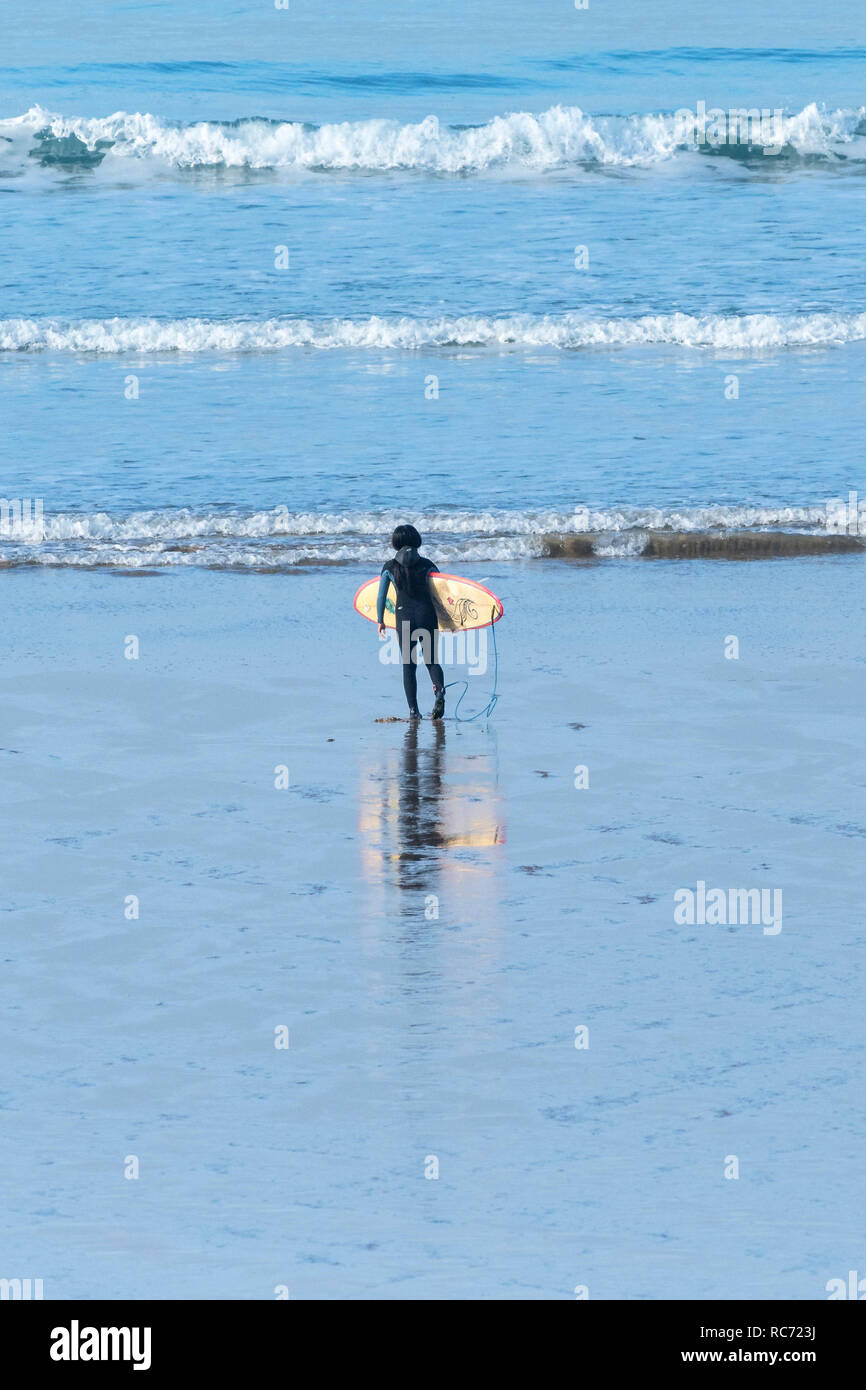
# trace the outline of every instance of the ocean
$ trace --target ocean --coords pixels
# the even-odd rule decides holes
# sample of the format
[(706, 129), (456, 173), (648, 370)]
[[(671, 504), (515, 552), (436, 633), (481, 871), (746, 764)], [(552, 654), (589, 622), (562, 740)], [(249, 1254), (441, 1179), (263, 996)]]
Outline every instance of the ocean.
[[(352, 56), (319, 57), (319, 40), (330, 25), (309, 10), (209, 4), (209, 52), (223, 24), (246, 35), (240, 55), (196, 61), (131, 59), (132, 34), (115, 34), (124, 61), (64, 62), (48, 37), (13, 36), (2, 79), (0, 182), (4, 220), (0, 368), (8, 499), (41, 497), (46, 523), (38, 544), (4, 547), (6, 562), (133, 567), (208, 565), (283, 568), (311, 561), (375, 561), (395, 517), (409, 511), (434, 538), (442, 563), (545, 556), (548, 534), (596, 533), (600, 554), (642, 554), (646, 529), (838, 531), (839, 501), (861, 486), (859, 413), (840, 404), (859, 395), (866, 358), (859, 226), (866, 169), (866, 120), (858, 48), (598, 47), (608, 18), (563, 7), (536, 30), (519, 4), (489, 6), (497, 46), (488, 50), (486, 30), (445, 43), (438, 18), (383, 7), (379, 21), (351, 20)], [(764, 111), (741, 143), (702, 143), (677, 112)], [(191, 22), (167, 47), (199, 51), (200, 31)], [(242, 55), (268, 38), (268, 59)], [(167, 44), (160, 30), (147, 39), (157, 53)], [(150, 36), (147, 6), (136, 21)]]

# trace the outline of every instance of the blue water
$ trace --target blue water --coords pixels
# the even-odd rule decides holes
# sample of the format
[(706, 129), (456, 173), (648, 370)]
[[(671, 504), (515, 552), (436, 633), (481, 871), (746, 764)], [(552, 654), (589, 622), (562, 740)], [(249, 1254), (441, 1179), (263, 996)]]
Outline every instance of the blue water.
[[(363, 558), (396, 507), (424, 518), (454, 559), (471, 557), (455, 538), (473, 534), (496, 559), (533, 551), (525, 537), (564, 527), (573, 508), (620, 509), (627, 530), (638, 508), (687, 511), (695, 524), (784, 525), (861, 485), (859, 405), (863, 378), (862, 224), (866, 144), (862, 81), (866, 28), (853, 4), (817, 20), (805, 4), (777, 21), (734, 5), (721, 17), (684, 17), (679, 6), (578, 10), (496, 2), (473, 7), (378, 4), (337, 20), (296, 2), (288, 13), (257, 5), (120, 6), (86, 5), (77, 34), (51, 34), (52, 4), (40, 34), (13, 19), (0, 72), (0, 406), (4, 418), (6, 495), (42, 498), (57, 545), (10, 550), (9, 557), (78, 564), (248, 563), (224, 535), (270, 539), (274, 566), (301, 558)], [(698, 104), (783, 112), (784, 148), (687, 148), (671, 138), (673, 113)], [(356, 545), (327, 546), (329, 516)], [(186, 554), (165, 547), (185, 536), (198, 546)], [(739, 377), (739, 399), (724, 395), (731, 372)]]

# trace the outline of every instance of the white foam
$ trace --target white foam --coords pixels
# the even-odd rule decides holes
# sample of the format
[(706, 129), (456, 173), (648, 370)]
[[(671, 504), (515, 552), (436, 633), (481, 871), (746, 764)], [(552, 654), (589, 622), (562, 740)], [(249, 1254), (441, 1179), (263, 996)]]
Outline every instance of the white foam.
[(0, 320), (0, 350), (117, 354), (268, 352), (299, 348), (404, 351), (445, 348), (539, 349), (559, 350), (662, 345), (747, 353), (789, 348), (837, 345), (866, 340), (866, 313), (751, 314), (733, 315), (648, 314), (635, 318), (600, 318), (572, 312), (556, 315), (492, 317), (472, 314), (431, 318), (303, 319), (234, 320), (119, 318), (71, 321), (17, 318)]
[[(0, 121), (0, 136), (10, 143), (4, 158), (30, 150), (51, 157), (53, 142), (65, 160), (74, 157), (75, 141), (83, 154), (102, 158), (108, 167), (120, 161), (155, 161), (170, 168), (291, 169), (325, 171), (368, 171), (415, 170), (438, 174), (467, 175), (499, 168), (522, 168), (539, 172), (581, 165), (620, 167), (647, 166), (668, 160), (678, 151), (696, 148), (677, 115), (661, 113), (603, 117), (586, 115), (578, 106), (557, 106), (540, 113), (512, 112), (475, 127), (448, 127), (432, 115), (411, 125), (380, 119), (320, 125), (254, 119), (226, 122), (171, 123), (149, 113), (118, 112), (106, 117), (70, 117), (35, 106), (19, 117)], [(831, 158), (854, 155), (865, 108), (831, 110), (814, 103), (782, 120), (782, 144), (791, 153)]]
[[(44, 515), (41, 541), (27, 533), (18, 538), (0, 539), (2, 563), (124, 569), (206, 567), (225, 569), (276, 569), (286, 571), (309, 565), (354, 564), (378, 569), (388, 548), (388, 537), (403, 515), (386, 511), (314, 512), (281, 506), (247, 511), (171, 508), (122, 514), (71, 512)], [(650, 532), (686, 532), (704, 534), (751, 531), (788, 531), (828, 535), (839, 532), (839, 502), (804, 506), (709, 505), (688, 507), (556, 508), (508, 512), (500, 510), (429, 511), (414, 518), (425, 537), (425, 550), (443, 567), (541, 558), (552, 552), (547, 537), (591, 536), (598, 557), (634, 557), (643, 554)]]
[[(545, 535), (645, 533), (649, 531), (705, 532), (735, 530), (788, 530), (830, 532), (837, 525), (829, 502), (807, 506), (712, 505), (688, 507), (585, 508), (526, 511), (433, 511), (420, 514), (415, 520), (431, 544), (447, 543), (464, 545), (532, 541)], [(43, 516), (43, 534), (46, 542), (76, 541), (122, 543), (194, 541), (315, 541), (321, 554), (325, 545), (335, 552), (346, 539), (353, 554), (371, 542), (380, 548), (402, 517), (399, 513), (358, 511), (330, 512), (293, 511), (279, 504), (275, 508), (233, 512), (176, 508), (140, 511), (117, 516), (104, 512), (70, 512)]]

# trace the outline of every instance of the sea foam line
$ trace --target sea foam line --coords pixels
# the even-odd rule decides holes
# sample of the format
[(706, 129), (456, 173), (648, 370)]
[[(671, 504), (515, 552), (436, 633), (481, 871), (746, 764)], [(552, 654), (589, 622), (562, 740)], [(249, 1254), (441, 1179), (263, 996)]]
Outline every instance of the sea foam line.
[[(864, 553), (864, 536), (771, 531), (705, 532), (611, 532), (605, 536), (549, 535), (530, 538), (490, 538), (459, 542), (438, 539), (429, 546), (443, 570), (481, 564), (534, 560), (663, 559), (747, 559)], [(32, 566), (87, 569), (155, 570), (185, 568), (290, 573), (313, 567), (362, 566), (378, 573), (384, 551), (383, 542), (285, 545), (216, 542), (200, 545), (172, 546), (162, 542), (128, 542), (57, 543), (0, 545), (0, 569)]]
[[(647, 532), (697, 533), (781, 530), (832, 533), (845, 528), (844, 499), (833, 499), (801, 506), (728, 504), (674, 507), (553, 508), (527, 511), (490, 510), (430, 511), (422, 513), (415, 519), (432, 546), (447, 540), (539, 539), (547, 536)], [(268, 509), (230, 511), (173, 507), (120, 514), (81, 511), (40, 514), (40, 535), (50, 542), (85, 542), (260, 541), (312, 542), (326, 548), (348, 541), (359, 546), (368, 539), (381, 546), (402, 517), (402, 512), (293, 510), (282, 504)]]
[[(646, 166), (666, 161), (679, 151), (694, 151), (695, 144), (675, 112), (593, 117), (577, 106), (556, 106), (542, 112), (510, 112), (477, 126), (447, 126), (433, 114), (413, 124), (378, 118), (319, 125), (264, 119), (183, 124), (166, 121), (151, 113), (117, 112), (107, 117), (70, 117), (35, 106), (19, 117), (0, 121), (0, 140), (7, 144), (6, 156), (19, 152), (57, 166), (148, 159), (172, 168), (292, 169), (322, 172), (416, 170), (430, 173), (465, 176), (499, 168), (520, 168), (540, 172), (582, 165), (619, 167)], [(814, 101), (795, 114), (782, 115), (767, 140), (794, 157), (831, 159), (857, 157), (866, 107), (829, 109)]]
[(748, 353), (788, 348), (840, 345), (866, 339), (866, 313), (750, 314), (736, 315), (648, 314), (637, 318), (593, 317), (571, 312), (558, 315), (514, 315), (499, 317), (472, 314), (424, 318), (306, 319), (229, 320), (132, 318), (77, 320), (11, 318), (0, 320), (0, 351), (117, 354), (271, 352), (296, 348), (411, 351), (444, 348), (467, 348), (575, 350), (585, 348), (667, 345)]

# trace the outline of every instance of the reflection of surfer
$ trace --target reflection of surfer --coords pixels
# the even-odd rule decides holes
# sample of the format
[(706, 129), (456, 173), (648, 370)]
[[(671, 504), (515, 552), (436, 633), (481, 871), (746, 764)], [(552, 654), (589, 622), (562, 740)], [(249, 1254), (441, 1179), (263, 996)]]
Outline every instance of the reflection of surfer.
[(400, 647), (404, 687), (411, 719), (422, 718), (417, 703), (417, 652), (419, 648), (433, 685), (435, 698), (432, 719), (442, 719), (445, 708), (445, 688), (443, 671), (438, 659), (438, 622), (430, 591), (429, 575), (438, 571), (436, 565), (418, 553), (423, 540), (414, 526), (404, 524), (395, 528), (390, 542), (397, 554), (383, 565), (377, 600), (377, 621), (380, 638), (386, 635), (384, 617), (389, 586), (392, 582), (396, 591), (396, 634)]
[(397, 858), (400, 868), (400, 887), (412, 889), (428, 884), (431, 866), (431, 854), (447, 846), (447, 837), (443, 835), (441, 823), (443, 786), (443, 758), (445, 750), (445, 726), (441, 723), (437, 724), (434, 746), (419, 750), (418, 723), (413, 721), (405, 732), (396, 827), (399, 846)]

